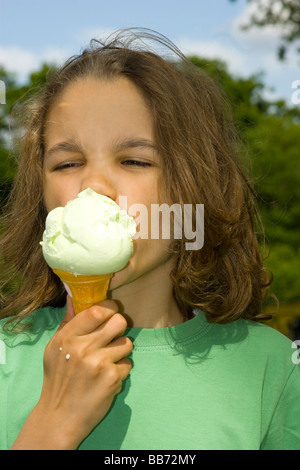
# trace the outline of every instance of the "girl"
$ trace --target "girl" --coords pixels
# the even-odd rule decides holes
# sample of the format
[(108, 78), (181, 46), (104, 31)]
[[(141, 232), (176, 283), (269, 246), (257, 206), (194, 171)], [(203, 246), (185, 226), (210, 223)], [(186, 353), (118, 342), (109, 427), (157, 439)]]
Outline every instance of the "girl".
[[(47, 83), (43, 91), (30, 105), (27, 129), (22, 148), (19, 170), (3, 221), (3, 235), (1, 240), (2, 280), (0, 338), (5, 347), (5, 359), (0, 367), (0, 448), (8, 449), (300, 449), (298, 424), (300, 390), (299, 369), (291, 359), (291, 342), (281, 334), (257, 321), (263, 319), (262, 302), (270, 286), (255, 232), (256, 213), (252, 188), (239, 163), (240, 149), (229, 111), (217, 86), (205, 73), (194, 69), (178, 50), (162, 36), (134, 30), (128, 35), (122, 33), (105, 45), (93, 40), (90, 48), (68, 61)], [(55, 207), (64, 205), (88, 187), (119, 202), (126, 195), (128, 205), (141, 204), (151, 212), (151, 204), (205, 204), (205, 235), (202, 250), (187, 250), (185, 237), (171, 240), (139, 238), (135, 240), (134, 254), (125, 268), (113, 276), (110, 286), (109, 299), (74, 316), (71, 300), (59, 280), (44, 262), (40, 246), (47, 213)], [(176, 61), (167, 61), (143, 45), (136, 47), (136, 38), (157, 40), (179, 56)], [(6, 288), (15, 279), (19, 287), (13, 291)]]

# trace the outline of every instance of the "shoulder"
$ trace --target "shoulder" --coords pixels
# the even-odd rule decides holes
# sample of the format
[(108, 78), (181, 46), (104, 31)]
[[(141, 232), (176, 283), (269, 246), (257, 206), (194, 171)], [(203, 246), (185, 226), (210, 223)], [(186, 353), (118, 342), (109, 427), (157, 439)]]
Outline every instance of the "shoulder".
[(64, 313), (64, 309), (48, 308), (44, 308), (36, 311), (23, 320), (18, 331), (11, 329), (11, 324), (7, 325), (7, 319), (0, 320), (0, 382), (2, 387), (7, 387), (10, 382), (16, 380), (20, 381), (22, 377), (40, 375), (42, 360), (45, 348), (55, 333), (60, 323)]
[(240, 320), (246, 323), (249, 333), (254, 341), (262, 339), (268, 343), (273, 344), (279, 345), (283, 347), (290, 347), (292, 341), (288, 337), (284, 335), (280, 332), (267, 324), (253, 321), (245, 320)]
[(227, 325), (226, 326), (234, 338), (234, 335), (238, 337), (245, 342), (245, 346), (255, 348), (258, 352), (262, 353), (264, 352), (268, 354), (270, 351), (273, 355), (277, 351), (291, 351), (292, 340), (287, 337), (267, 324), (244, 319), (240, 319)]
[[(300, 386), (299, 363), (297, 345), (292, 340), (273, 328), (265, 324), (249, 321), (242, 320), (247, 329), (248, 334), (245, 339), (245, 347), (249, 356), (249, 367), (252, 362), (259, 363), (263, 371), (265, 379), (272, 383), (272, 389), (277, 388), (282, 390), (289, 381), (291, 375), (295, 376), (298, 383), (298, 397), (299, 395)], [(254, 370), (254, 365), (251, 369)]]
[(282, 366), (286, 371), (290, 371), (296, 363), (292, 361), (294, 352), (297, 347), (295, 343), (292, 340), (270, 326), (266, 324), (250, 321), (243, 320), (247, 328), (248, 333), (247, 338), (247, 343), (255, 355), (255, 357), (261, 357), (270, 364), (273, 364), (274, 368)]
[(266, 354), (270, 354), (275, 357), (287, 354), (290, 359), (292, 348), (296, 347), (292, 340), (270, 326), (269, 325), (251, 321), (245, 321), (248, 331), (248, 341), (253, 347), (257, 348), (258, 352), (263, 352), (264, 350)]
[(45, 307), (47, 308), (42, 308), (35, 311), (27, 317), (23, 319), (18, 323), (10, 318), (5, 318), (0, 320), (0, 341), (5, 343), (8, 347), (24, 343), (37, 342), (40, 337), (47, 336), (52, 336), (58, 327), (65, 313), (65, 307), (61, 308)]
[(210, 330), (210, 342), (215, 345), (220, 345), (224, 351), (225, 349), (231, 358), (233, 353), (245, 367), (249, 367), (252, 371), (260, 367), (263, 371), (269, 370), (276, 375), (280, 373), (286, 377), (297, 364), (294, 359), (297, 352), (296, 344), (290, 339), (278, 331), (268, 325), (243, 319), (238, 320), (227, 324), (214, 324)]
[(265, 352), (266, 353), (270, 352), (274, 353), (278, 350), (290, 350), (293, 342), (287, 337), (267, 324), (257, 322), (243, 319), (241, 319), (228, 323), (224, 324), (210, 323), (211, 327), (211, 335), (218, 337), (219, 341), (223, 340), (225, 343), (234, 344), (248, 348), (252, 348), (256, 349), (261, 353)]

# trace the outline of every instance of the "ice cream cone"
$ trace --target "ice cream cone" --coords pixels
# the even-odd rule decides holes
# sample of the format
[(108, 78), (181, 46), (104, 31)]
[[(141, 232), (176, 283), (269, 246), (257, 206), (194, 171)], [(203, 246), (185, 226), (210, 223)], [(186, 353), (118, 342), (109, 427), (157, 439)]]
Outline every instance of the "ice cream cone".
[(80, 275), (75, 276), (75, 275), (65, 271), (53, 269), (53, 271), (61, 280), (69, 286), (72, 294), (72, 299), (76, 315), (77, 314), (93, 305), (106, 299), (109, 282), (113, 274), (88, 276)]

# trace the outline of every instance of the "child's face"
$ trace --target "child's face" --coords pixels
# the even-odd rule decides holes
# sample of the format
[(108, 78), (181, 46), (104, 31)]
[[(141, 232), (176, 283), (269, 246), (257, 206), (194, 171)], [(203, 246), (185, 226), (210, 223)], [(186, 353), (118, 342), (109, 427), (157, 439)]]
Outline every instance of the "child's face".
[[(76, 82), (69, 86), (51, 109), (46, 122), (44, 171), (44, 197), (47, 210), (51, 210), (58, 206), (64, 206), (68, 201), (77, 197), (78, 193), (89, 187), (97, 192), (110, 197), (118, 203), (120, 196), (127, 196), (127, 208), (137, 203), (146, 206), (151, 215), (151, 204), (159, 204), (163, 202), (159, 197), (160, 177), (162, 172), (160, 159), (155, 147), (152, 116), (140, 91), (126, 77), (109, 82), (104, 82), (88, 79)], [(111, 283), (112, 288), (125, 284), (158, 267), (169, 258), (167, 251), (169, 240), (136, 239), (134, 243), (135, 249), (129, 265), (114, 277)], [(151, 232), (149, 226), (149, 237)]]

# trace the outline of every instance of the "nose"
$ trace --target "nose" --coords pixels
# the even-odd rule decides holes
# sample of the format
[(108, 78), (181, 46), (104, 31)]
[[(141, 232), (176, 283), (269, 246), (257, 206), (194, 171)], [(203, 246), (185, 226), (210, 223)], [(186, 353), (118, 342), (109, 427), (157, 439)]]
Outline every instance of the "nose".
[(86, 190), (84, 189), (90, 188), (99, 194), (101, 194), (110, 198), (116, 202), (117, 196), (117, 190), (115, 182), (112, 174), (109, 174), (108, 169), (103, 168), (99, 169), (91, 168), (86, 171), (82, 181), (81, 187), (81, 191)]

